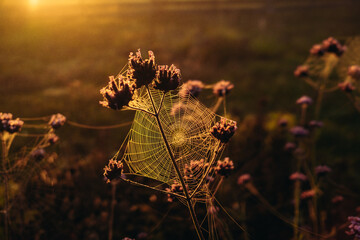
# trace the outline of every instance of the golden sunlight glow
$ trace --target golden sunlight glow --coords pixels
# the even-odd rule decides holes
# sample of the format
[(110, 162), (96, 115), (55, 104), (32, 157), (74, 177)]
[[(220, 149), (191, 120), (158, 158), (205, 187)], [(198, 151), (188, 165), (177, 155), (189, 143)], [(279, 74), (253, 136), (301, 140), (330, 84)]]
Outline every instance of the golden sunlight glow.
[(34, 8), (38, 5), (39, 1), (37, 0), (29, 0), (29, 3), (30, 7)]

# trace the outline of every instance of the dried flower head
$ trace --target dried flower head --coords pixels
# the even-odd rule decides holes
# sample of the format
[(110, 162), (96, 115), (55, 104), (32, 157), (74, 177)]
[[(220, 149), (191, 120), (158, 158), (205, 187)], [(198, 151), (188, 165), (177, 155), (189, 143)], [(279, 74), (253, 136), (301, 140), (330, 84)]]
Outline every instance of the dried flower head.
[(309, 131), (303, 127), (301, 126), (296, 126), (290, 129), (291, 134), (292, 134), (296, 137), (304, 137), (309, 135)]
[(306, 96), (304, 96), (300, 97), (298, 100), (297, 98), (296, 104), (303, 105), (309, 105), (313, 103), (313, 101), (310, 97)]
[(141, 53), (139, 48), (135, 55), (132, 51), (129, 56), (129, 67), (128, 74), (129, 78), (133, 80), (136, 86), (136, 88), (139, 88), (144, 85), (147, 85), (153, 81), (156, 75), (155, 57), (152, 51), (148, 51), (148, 54), (149, 58), (144, 60), (142, 58)]
[(337, 56), (341, 56), (344, 52), (346, 49), (346, 47), (342, 46), (335, 38), (331, 37), (330, 37), (326, 39), (322, 42), (322, 48), (327, 52), (336, 54)]
[(225, 177), (229, 176), (232, 171), (234, 170), (234, 166), (233, 161), (228, 158), (230, 157), (225, 157), (223, 161), (219, 160), (217, 162), (216, 166), (214, 167), (215, 173)]
[(49, 144), (56, 144), (54, 143), (58, 142), (59, 138), (56, 134), (52, 133), (50, 133), (49, 135), (48, 133), (47, 140)]
[(323, 122), (319, 121), (313, 120), (309, 122), (308, 126), (311, 128), (322, 128), (323, 126)]
[(315, 46), (314, 44), (310, 50), (310, 54), (316, 56), (320, 56), (324, 55), (325, 51), (323, 48), (324, 47), (320, 44), (315, 44)]
[(294, 74), (295, 77), (308, 77), (309, 75), (309, 67), (304, 65), (300, 65), (302, 66), (299, 66), (295, 69)]
[(355, 90), (355, 85), (354, 87), (351, 81), (345, 81), (338, 84), (339, 89), (340, 89), (345, 92), (349, 92), (350, 93)]
[(351, 236), (354, 236), (354, 240), (359, 240), (360, 238), (360, 217), (353, 216), (349, 216), (348, 219), (349, 222), (350, 220), (350, 225), (347, 227), (349, 227), (349, 231), (346, 231), (346, 235), (347, 234)]
[(13, 115), (10, 113), (4, 113), (0, 112), (0, 132), (5, 131), (3, 130), (7, 130), (8, 126), (8, 122), (12, 119)]
[(204, 159), (200, 159), (202, 160), (191, 160), (189, 165), (187, 164), (185, 164), (184, 169), (184, 178), (187, 179), (193, 179), (194, 177), (208, 166), (210, 165), (207, 162), (206, 164)]
[(284, 147), (284, 150), (287, 151), (292, 151), (296, 149), (296, 144), (292, 142), (287, 142)]
[(220, 118), (222, 119), (214, 125), (211, 129), (210, 132), (212, 135), (223, 143), (227, 143), (234, 134), (237, 128), (236, 123), (236, 121), (228, 120), (224, 118)]
[(108, 77), (110, 78), (108, 85), (100, 90), (100, 94), (102, 94), (104, 98), (104, 100), (99, 102), (102, 106), (116, 110), (119, 110), (124, 106), (128, 105), (131, 100), (132, 100), (135, 88), (134, 84), (124, 77), (120, 75), (116, 80), (113, 76)]
[(33, 158), (37, 161), (41, 161), (43, 158), (44, 160), (44, 158), (46, 154), (45, 150), (42, 148), (38, 148), (31, 152), (31, 154), (30, 154), (32, 158)]
[(336, 195), (338, 196), (333, 197), (331, 201), (333, 204), (338, 204), (342, 202), (343, 202), (344, 198), (344, 197), (340, 195)]
[(249, 174), (242, 174), (244, 175), (240, 175), (237, 180), (237, 184), (239, 185), (242, 185), (247, 183), (251, 181), (251, 175)]
[(167, 91), (174, 90), (179, 86), (181, 79), (180, 69), (176, 68), (174, 64), (169, 67), (166, 65), (161, 65), (163, 66), (158, 66), (158, 69), (156, 73), (156, 77), (154, 81), (153, 82), (153, 88), (161, 90), (167, 92)]
[[(176, 181), (174, 181), (174, 183), (169, 187), (171, 188), (166, 188), (165, 190), (172, 193), (182, 194), (183, 192), (183, 188), (181, 184)], [(177, 199), (176, 198), (174, 195), (170, 194), (167, 195), (168, 199), (168, 202), (173, 202)]]
[(107, 183), (109, 183), (113, 180), (121, 176), (121, 175), (123, 171), (123, 163), (117, 161), (113, 159), (110, 159), (108, 164), (104, 169), (104, 174), (103, 174), (105, 178)]
[(13, 120), (9, 120), (7, 123), (7, 126), (6, 131), (10, 132), (8, 133), (13, 133), (21, 131), (22, 125), (23, 127), (24, 122), (18, 118), (17, 118)]
[(300, 198), (302, 199), (306, 199), (314, 197), (316, 195), (316, 191), (314, 189), (310, 189), (312, 190), (305, 191), (301, 193)]
[(57, 129), (64, 125), (66, 121), (66, 117), (63, 115), (59, 113), (52, 115), (48, 124), (54, 129)]
[(320, 165), (316, 167), (315, 166), (315, 171), (316, 175), (321, 176), (323, 176), (331, 172), (331, 168), (325, 165)]
[(358, 65), (353, 65), (349, 67), (348, 70), (347, 74), (354, 79), (360, 80), (360, 66)]
[(307, 179), (306, 175), (305, 175), (302, 173), (298, 172), (294, 172), (294, 173), (290, 175), (289, 179), (295, 181), (306, 181)]
[(219, 97), (221, 97), (227, 95), (234, 87), (234, 85), (229, 81), (221, 80), (214, 85), (213, 90), (213, 94)]
[(199, 80), (189, 80), (181, 86), (181, 88), (179, 92), (180, 97), (184, 98), (188, 97), (189, 94), (195, 97), (197, 97), (200, 93), (204, 87), (204, 84)]

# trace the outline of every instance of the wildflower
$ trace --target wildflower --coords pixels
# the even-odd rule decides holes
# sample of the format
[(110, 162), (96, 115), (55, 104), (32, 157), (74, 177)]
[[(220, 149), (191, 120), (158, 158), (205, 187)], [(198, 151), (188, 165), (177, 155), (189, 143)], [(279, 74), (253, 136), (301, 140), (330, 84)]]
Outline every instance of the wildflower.
[(236, 121), (234, 121), (228, 120), (224, 118), (220, 118), (222, 119), (214, 125), (211, 129), (210, 132), (212, 135), (223, 143), (227, 143), (234, 134), (237, 128), (236, 123)]
[(185, 112), (186, 108), (186, 105), (181, 102), (180, 102), (173, 104), (173, 105), (171, 109), (170, 114), (170, 115), (174, 116), (178, 114), (181, 115)]
[(115, 160), (111, 159), (108, 164), (104, 169), (104, 174), (103, 174), (105, 178), (107, 183), (109, 183), (114, 179), (122, 175), (123, 169), (123, 165), (122, 163)]
[(214, 85), (213, 90), (214, 95), (221, 97), (227, 95), (234, 87), (234, 85), (229, 81), (221, 80)]
[[(174, 181), (174, 183), (169, 187), (171, 188), (166, 188), (165, 190), (172, 193), (182, 194), (183, 192), (183, 188), (181, 184), (176, 181)], [(170, 194), (166, 195), (168, 196), (168, 202), (172, 202), (175, 201), (176, 197), (174, 195)]]
[(9, 133), (13, 133), (21, 131), (22, 125), (23, 127), (24, 122), (18, 118), (14, 120), (9, 120), (7, 123), (7, 129), (6, 129)]
[(308, 77), (309, 75), (309, 67), (304, 65), (300, 65), (302, 66), (298, 66), (294, 72), (294, 76), (297, 77)]
[(354, 79), (355, 79), (359, 80), (360, 78), (360, 66), (358, 65), (353, 65), (349, 67), (348, 70), (347, 74)]
[(59, 138), (56, 134), (52, 133), (51, 133), (47, 136), (47, 140), (50, 145), (51, 143), (51, 145), (56, 143), (59, 139)]
[(331, 37), (329, 37), (322, 42), (322, 46), (324, 50), (325, 51), (327, 52), (336, 54), (337, 56), (341, 56), (344, 52), (346, 48), (347, 47), (342, 46), (335, 38)]
[(5, 131), (3, 130), (7, 130), (8, 127), (8, 123), (12, 118), (13, 117), (11, 113), (4, 113), (0, 112), (0, 132)]
[(110, 80), (107, 87), (105, 87), (100, 90), (100, 94), (102, 94), (104, 98), (104, 100), (99, 102), (102, 106), (116, 110), (120, 110), (123, 106), (129, 105), (127, 104), (132, 100), (135, 88), (135, 85), (129, 81), (129, 80), (124, 77), (120, 75), (116, 80), (113, 76), (108, 77)]
[(281, 118), (278, 122), (278, 126), (282, 127), (286, 127), (288, 124), (288, 119), (284, 118)]
[(349, 93), (353, 91), (354, 89), (355, 91), (355, 88), (351, 82), (349, 81), (345, 81), (338, 84), (339, 89), (340, 89), (345, 92), (349, 92)]
[(294, 173), (290, 175), (289, 179), (295, 181), (306, 181), (307, 179), (306, 175), (305, 175), (302, 173), (298, 172), (294, 172)]
[(287, 151), (292, 151), (296, 148), (296, 144), (292, 142), (287, 142), (284, 147), (284, 150)]
[(309, 127), (312, 128), (319, 128), (323, 127), (323, 122), (319, 121), (313, 120), (309, 122)]
[(301, 126), (296, 126), (292, 128), (291, 127), (290, 132), (296, 137), (304, 137), (308, 135), (309, 133), (310, 132)]
[(197, 80), (190, 80), (183, 84), (179, 92), (180, 97), (184, 98), (188, 97), (189, 94), (195, 97), (197, 97), (200, 93), (204, 87), (204, 85), (201, 81)]
[(57, 129), (64, 125), (64, 124), (66, 121), (66, 117), (63, 115), (59, 113), (52, 115), (48, 124), (54, 129)]
[(326, 175), (327, 173), (331, 172), (331, 168), (325, 165), (320, 165), (316, 167), (315, 166), (315, 171), (316, 175), (320, 176), (318, 177)]
[(340, 195), (336, 195), (338, 196), (333, 197), (331, 201), (333, 204), (337, 204), (341, 202), (343, 202), (344, 198), (344, 197)]
[(155, 80), (153, 82), (153, 88), (158, 89), (166, 92), (172, 90), (176, 89), (179, 85), (181, 80), (180, 70), (173, 65), (170, 66), (170, 68), (166, 65), (162, 65), (164, 66), (158, 66), (158, 70), (157, 71)]
[(139, 232), (141, 233), (137, 234), (137, 239), (146, 239), (148, 236), (149, 235), (145, 232)]
[(155, 57), (152, 51), (148, 51), (148, 53), (149, 59), (147, 59), (143, 60), (141, 54), (140, 50), (139, 48), (135, 55), (132, 51), (129, 56), (129, 67), (128, 74), (129, 78), (133, 80), (136, 86), (136, 88), (139, 88), (144, 85), (147, 85), (152, 82), (156, 75)]
[(303, 105), (308, 105), (312, 104), (313, 100), (309, 97), (307, 96), (303, 96), (299, 98), (296, 102), (296, 104)]
[(320, 56), (324, 55), (325, 52), (322, 45), (320, 44), (315, 44), (315, 46), (314, 44), (310, 50), (310, 53), (311, 55)]
[(237, 184), (240, 185), (246, 184), (246, 183), (250, 182), (251, 178), (250, 174), (242, 174), (244, 175), (240, 175), (237, 180)]
[(348, 221), (350, 221), (350, 225), (348, 226), (350, 230), (345, 232), (347, 233), (345, 234), (351, 235), (349, 236), (354, 236), (354, 240), (359, 240), (360, 238), (360, 217), (350, 216), (348, 217)]
[(187, 164), (185, 164), (184, 169), (184, 178), (187, 179), (191, 179), (195, 177), (195, 175), (202, 171), (202, 170), (210, 164), (204, 162), (206, 161), (203, 159), (199, 160), (191, 160), (189, 165)]
[(31, 157), (35, 159), (37, 161), (41, 161), (43, 158), (44, 160), (44, 158), (46, 154), (45, 150), (42, 148), (38, 148), (31, 152)]
[(306, 199), (311, 198), (316, 195), (316, 191), (314, 189), (310, 189), (312, 190), (305, 191), (301, 193), (300, 198), (302, 199)]
[(232, 171), (233, 169), (234, 171), (234, 166), (233, 161), (230, 160), (229, 157), (225, 157), (223, 161), (219, 160), (217, 161), (217, 165), (214, 167), (215, 173), (220, 175), (223, 176), (227, 177)]

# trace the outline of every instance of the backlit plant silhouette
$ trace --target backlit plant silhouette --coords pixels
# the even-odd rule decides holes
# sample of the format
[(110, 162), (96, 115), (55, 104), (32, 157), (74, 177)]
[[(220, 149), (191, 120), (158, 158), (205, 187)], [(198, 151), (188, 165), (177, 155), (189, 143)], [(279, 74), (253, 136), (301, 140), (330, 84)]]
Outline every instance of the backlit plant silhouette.
[[(207, 203), (213, 211), (214, 207), (211, 200), (218, 187), (211, 191), (210, 182), (210, 175), (226, 176), (234, 167), (229, 159), (218, 161), (225, 146), (235, 132), (236, 128), (236, 122), (220, 117), (202, 104), (193, 96), (199, 93), (204, 86), (200, 81), (189, 81), (180, 88), (181, 77), (180, 70), (173, 65), (169, 66), (156, 66), (154, 54), (149, 50), (149, 59), (143, 59), (139, 50), (134, 54), (130, 52), (128, 69), (115, 77), (111, 76), (108, 85), (99, 91), (105, 99), (99, 103), (104, 106), (115, 110), (128, 109), (136, 111), (132, 126), (122, 147), (105, 168), (104, 176), (110, 181), (119, 178), (132, 183), (150, 188), (168, 194), (169, 202), (178, 199), (187, 206), (199, 239), (205, 239), (195, 212), (195, 203), (200, 202)], [(141, 184), (122, 176), (125, 163), (129, 171), (125, 176), (142, 176), (155, 180), (160, 183), (154, 186)], [(215, 94), (222, 97), (232, 89), (233, 85), (225, 81), (220, 86), (214, 87)], [(222, 182), (217, 181), (217, 186)]]

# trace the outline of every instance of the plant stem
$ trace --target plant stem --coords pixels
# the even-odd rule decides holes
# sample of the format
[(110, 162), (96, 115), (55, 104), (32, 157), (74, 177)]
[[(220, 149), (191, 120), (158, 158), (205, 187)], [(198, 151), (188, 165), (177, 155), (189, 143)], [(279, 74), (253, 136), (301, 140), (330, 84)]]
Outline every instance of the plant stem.
[[(201, 230), (201, 228), (197, 218), (191, 198), (189, 195), (185, 182), (182, 176), (179, 168), (176, 163), (176, 161), (169, 144), (166, 137), (159, 117), (159, 113), (157, 111), (150, 91), (148, 87), (147, 86), (147, 91), (153, 107), (155, 113), (155, 117), (160, 131), (167, 150), (172, 161), (172, 163), (174, 167), (183, 189), (187, 203), (188, 208), (199, 239), (203, 240), (205, 239)], [(159, 106), (160, 110), (161, 106)]]
[(298, 240), (298, 229), (299, 225), (300, 209), (300, 187), (301, 183), (300, 180), (296, 180), (295, 184), (294, 197), (295, 204), (294, 209), (294, 240)]
[(5, 240), (8, 240), (9, 238), (9, 228), (8, 209), (9, 200), (8, 191), (9, 188), (8, 183), (8, 174), (6, 165), (7, 161), (7, 150), (6, 141), (3, 134), (1, 134), (2, 148), (2, 165), (3, 169), (4, 187), (4, 212), (3, 210), (4, 215), (5, 233)]
[(108, 232), (108, 240), (112, 240), (113, 238), (113, 229), (114, 211), (116, 203), (116, 191), (117, 181), (114, 182), (113, 181), (111, 185), (112, 189), (112, 196), (111, 205), (109, 221)]

